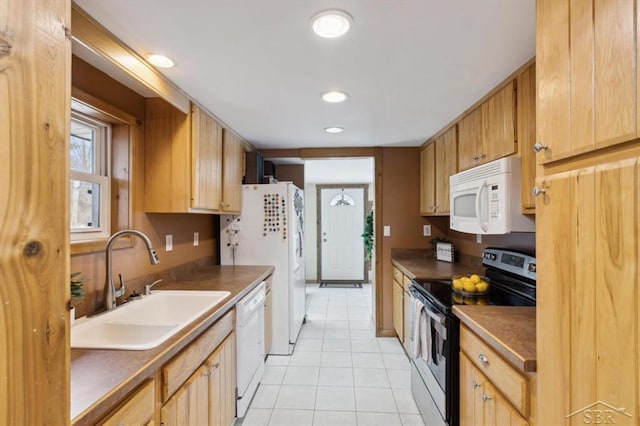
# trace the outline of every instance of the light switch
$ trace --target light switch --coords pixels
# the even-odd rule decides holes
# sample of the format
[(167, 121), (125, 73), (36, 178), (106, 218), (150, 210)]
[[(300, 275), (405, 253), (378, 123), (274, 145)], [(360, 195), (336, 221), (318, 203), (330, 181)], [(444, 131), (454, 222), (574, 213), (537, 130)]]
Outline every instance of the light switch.
[(168, 252), (172, 251), (173, 249), (173, 238), (172, 234), (167, 234), (165, 238), (165, 251)]
[(423, 236), (431, 236), (431, 225), (423, 225)]
[(199, 232), (194, 232), (193, 237), (193, 246), (195, 247), (199, 246)]
[(387, 225), (386, 224), (383, 228), (383, 234), (385, 237), (389, 237), (391, 234), (391, 227)]

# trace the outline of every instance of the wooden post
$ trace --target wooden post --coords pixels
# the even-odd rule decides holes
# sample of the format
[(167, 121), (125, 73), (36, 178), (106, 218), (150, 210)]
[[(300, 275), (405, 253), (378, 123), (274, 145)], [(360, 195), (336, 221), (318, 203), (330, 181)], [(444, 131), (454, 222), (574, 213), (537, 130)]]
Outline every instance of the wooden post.
[(70, 0), (5, 0), (0, 8), (0, 313), (0, 424), (60, 425), (69, 423), (69, 314), (67, 305), (69, 298), (68, 143), (70, 112), (70, 72), (71, 48), (69, 36)]

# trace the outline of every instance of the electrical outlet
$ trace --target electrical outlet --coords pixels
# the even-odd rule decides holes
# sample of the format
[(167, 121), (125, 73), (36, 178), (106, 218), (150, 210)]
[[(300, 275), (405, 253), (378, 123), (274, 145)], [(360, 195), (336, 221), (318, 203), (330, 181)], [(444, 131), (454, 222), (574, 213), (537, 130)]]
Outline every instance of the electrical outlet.
[(476, 234), (476, 243), (480, 244), (481, 242), (482, 244), (482, 235), (480, 234)]
[(172, 251), (173, 249), (173, 238), (172, 234), (167, 234), (165, 238), (165, 251), (168, 252)]
[(193, 237), (193, 246), (195, 247), (199, 246), (199, 232), (194, 232)]
[(423, 225), (423, 236), (431, 236), (431, 225)]
[(383, 227), (383, 234), (385, 237), (389, 237), (391, 234), (391, 227), (387, 225)]

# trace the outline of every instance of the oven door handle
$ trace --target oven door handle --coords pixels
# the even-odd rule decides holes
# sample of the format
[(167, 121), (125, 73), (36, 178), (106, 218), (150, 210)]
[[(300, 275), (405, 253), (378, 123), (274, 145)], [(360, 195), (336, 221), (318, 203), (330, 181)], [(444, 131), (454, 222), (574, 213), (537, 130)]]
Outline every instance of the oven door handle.
[(482, 231), (487, 232), (487, 227), (488, 223), (483, 221), (482, 212), (482, 194), (484, 189), (488, 186), (486, 180), (481, 183), (478, 189), (475, 208), (476, 212), (476, 218), (480, 227)]
[(425, 305), (425, 312), (434, 320), (440, 324), (444, 325), (446, 320), (446, 318), (442, 316), (438, 315), (434, 313), (428, 308)]

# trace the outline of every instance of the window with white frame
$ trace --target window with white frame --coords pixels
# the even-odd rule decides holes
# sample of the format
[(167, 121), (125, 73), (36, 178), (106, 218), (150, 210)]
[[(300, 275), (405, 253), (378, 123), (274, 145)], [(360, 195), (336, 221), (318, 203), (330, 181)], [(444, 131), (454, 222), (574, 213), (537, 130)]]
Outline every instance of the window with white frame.
[(109, 124), (72, 111), (71, 116), (70, 149), (70, 217), (71, 241), (90, 240), (109, 237), (110, 233), (110, 182), (109, 175), (111, 136), (111, 128)]

